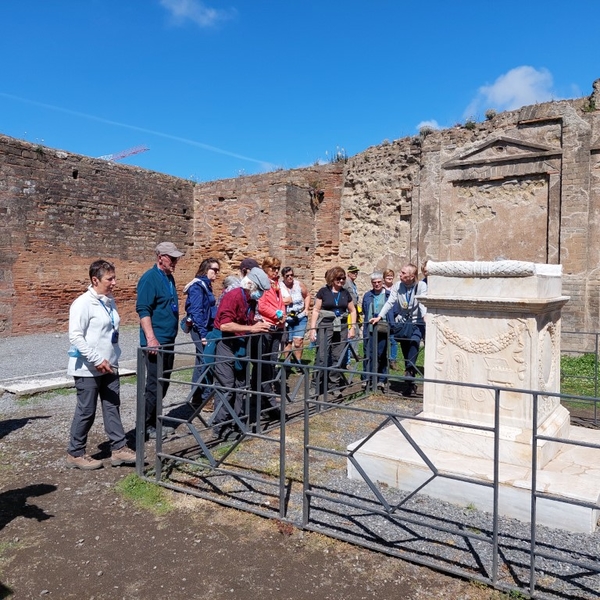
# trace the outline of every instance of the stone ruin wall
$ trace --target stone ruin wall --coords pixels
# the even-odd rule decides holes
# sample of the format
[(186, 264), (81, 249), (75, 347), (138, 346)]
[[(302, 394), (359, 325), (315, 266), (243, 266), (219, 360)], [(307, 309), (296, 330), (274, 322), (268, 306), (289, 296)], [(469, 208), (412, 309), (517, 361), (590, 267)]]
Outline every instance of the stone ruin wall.
[(87, 271), (92, 261), (102, 257), (112, 261), (117, 265), (119, 310), (126, 323), (135, 319), (135, 286), (140, 274), (153, 262), (152, 251), (157, 239), (168, 238), (187, 249), (191, 246), (193, 225), (193, 185), (185, 180), (39, 146), (0, 136), (0, 214), (2, 221), (0, 232), (0, 336), (25, 334), (65, 330), (70, 302), (85, 289), (89, 282)]
[(219, 258), (223, 267), (222, 274), (236, 273), (241, 257), (254, 256), (260, 260), (271, 254), (294, 266), (307, 283), (312, 282), (314, 269), (324, 270), (339, 250), (339, 212), (343, 165), (329, 165), (200, 184), (162, 174), (82, 156), (0, 136), (0, 214), (3, 224), (0, 234), (0, 336), (45, 332), (64, 331), (67, 325), (69, 304), (88, 286), (87, 271), (91, 262), (101, 256), (116, 263), (118, 281), (115, 293), (123, 323), (135, 324), (135, 287), (140, 276), (154, 261), (153, 249), (160, 240), (173, 240), (186, 254), (176, 271), (182, 307), (181, 287), (193, 277), (201, 260), (209, 255)]
[(586, 98), (535, 105), (499, 114), (484, 122), (402, 139), (371, 148), (341, 163), (197, 184), (169, 176), (59, 151), (0, 136), (0, 212), (4, 223), (0, 236), (0, 336), (65, 329), (69, 303), (86, 286), (89, 262), (101, 256), (115, 260), (118, 270), (117, 300), (125, 322), (135, 322), (134, 303), (136, 278), (153, 263), (152, 249), (158, 240), (171, 239), (188, 253), (177, 269), (179, 288), (192, 277), (201, 258), (211, 255), (222, 260), (222, 275), (234, 272), (242, 256), (278, 256), (315, 290), (322, 285), (325, 269), (334, 264), (357, 264), (361, 269), (359, 288), (369, 289), (368, 274), (374, 269), (392, 268), (397, 272), (406, 261), (441, 260), (492, 260), (497, 257), (563, 264), (563, 289), (572, 298), (563, 311), (563, 330), (600, 331), (599, 211), (600, 195), (600, 115)]
[(193, 244), (196, 264), (205, 256), (210, 255), (225, 261), (225, 273), (235, 272), (242, 258), (249, 256), (261, 261), (268, 256), (280, 258), (283, 266), (292, 266), (297, 276), (314, 289), (323, 284), (325, 271), (339, 255), (340, 235), (340, 216), (339, 209), (342, 190), (344, 165), (338, 163), (288, 171), (277, 171), (267, 174), (216, 181), (195, 186), (194, 193), (196, 218)]
[[(563, 264), (563, 293), (572, 297), (563, 310), (563, 329), (571, 331), (600, 331), (600, 237), (600, 111), (590, 110), (590, 98), (546, 103), (499, 114), (483, 122), (403, 139), (370, 148), (348, 160), (340, 213), (346, 216), (346, 231), (341, 234), (340, 256), (357, 264), (362, 270), (359, 281), (363, 289), (369, 289), (368, 272), (374, 267), (399, 269), (407, 260), (420, 265), (427, 258), (435, 260), (492, 260), (499, 258)], [(594, 105), (600, 107), (600, 97)]]

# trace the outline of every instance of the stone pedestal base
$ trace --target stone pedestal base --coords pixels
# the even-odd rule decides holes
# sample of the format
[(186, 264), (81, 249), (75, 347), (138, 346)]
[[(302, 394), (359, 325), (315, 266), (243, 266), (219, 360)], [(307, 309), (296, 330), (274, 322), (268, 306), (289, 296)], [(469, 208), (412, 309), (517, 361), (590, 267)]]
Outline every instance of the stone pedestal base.
[[(443, 425), (404, 420), (402, 424), (410, 436), (440, 474), (460, 476), (484, 482), (493, 482), (493, 440), (488, 433)], [(550, 447), (538, 446), (539, 463), (537, 477), (537, 489), (562, 498), (594, 503), (600, 500), (600, 450), (554, 443)], [(411, 492), (433, 476), (432, 471), (396, 426), (390, 426), (378, 433), (356, 451), (355, 458), (371, 480)], [(526, 444), (509, 439), (518, 432), (505, 429), (501, 435), (499, 473), (499, 514), (528, 522), (530, 519), (531, 461), (525, 460), (530, 451), (524, 452)], [(550, 527), (585, 533), (595, 532), (600, 511), (553, 500), (537, 499), (537, 523)], [(489, 512), (493, 510), (493, 488), (437, 476), (420, 492), (435, 498)], [(568, 439), (600, 445), (600, 431), (567, 426)], [(348, 474), (351, 479), (363, 479), (355, 467), (348, 460)], [(560, 423), (562, 411), (558, 411), (555, 426), (560, 431), (565, 426)], [(348, 447), (351, 451), (361, 445), (359, 440)]]
[[(473, 428), (474, 422), (465, 422), (465, 427), (436, 423), (405, 420), (403, 424), (411, 436), (416, 439), (424, 450), (437, 450), (460, 454), (468, 460), (472, 457), (494, 460), (493, 432)], [(531, 467), (531, 431), (523, 428), (503, 425), (500, 430), (499, 460), (503, 463), (527, 467)], [(550, 437), (568, 438), (570, 429), (570, 413), (563, 407), (559, 405), (538, 429), (538, 434)], [(560, 450), (560, 443), (539, 440), (537, 450), (538, 467), (544, 467)], [(439, 416), (422, 412), (419, 417), (439, 420)], [(461, 423), (461, 419), (455, 419), (454, 423)]]

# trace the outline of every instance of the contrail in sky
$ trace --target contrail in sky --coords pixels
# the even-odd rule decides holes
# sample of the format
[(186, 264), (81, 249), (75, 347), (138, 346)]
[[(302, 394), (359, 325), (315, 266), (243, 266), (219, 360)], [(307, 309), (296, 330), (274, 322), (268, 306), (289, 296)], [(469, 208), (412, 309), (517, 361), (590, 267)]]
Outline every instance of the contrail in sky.
[(102, 123), (145, 133), (183, 143), (216, 153), (247, 161), (256, 163), (267, 169), (271, 169), (275, 167), (272, 163), (252, 158), (189, 139), (157, 131), (111, 120), (73, 110), (67, 109), (44, 103), (23, 98), (2, 92), (0, 92), (0, 96), (17, 101), (79, 117), (84, 118)]

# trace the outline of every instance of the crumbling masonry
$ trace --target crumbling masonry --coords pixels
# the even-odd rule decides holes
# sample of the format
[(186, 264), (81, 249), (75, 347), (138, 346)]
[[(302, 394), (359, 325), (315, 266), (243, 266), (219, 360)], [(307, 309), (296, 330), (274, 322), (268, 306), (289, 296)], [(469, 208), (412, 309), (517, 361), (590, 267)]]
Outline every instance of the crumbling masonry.
[(514, 259), (563, 264), (564, 293), (572, 298), (563, 311), (563, 327), (568, 330), (600, 331), (600, 79), (590, 97), (534, 105), (442, 131), (423, 131), (420, 135), (372, 147), (344, 162), (199, 184), (153, 172), (73, 154), (0, 136), (0, 214), (4, 225), (0, 231), (0, 336), (65, 329), (68, 305), (86, 283), (86, 271), (91, 261), (101, 256), (116, 261), (119, 281), (117, 300), (126, 321), (133, 322), (136, 278), (153, 262), (152, 249), (158, 240), (169, 239), (184, 247), (187, 254), (177, 273), (182, 284), (192, 277), (201, 258), (211, 255), (223, 260), (224, 273), (235, 271), (241, 257), (275, 255), (294, 267), (299, 276), (315, 289), (322, 284), (325, 270), (333, 264), (356, 264), (363, 270), (358, 283), (367, 289), (369, 272), (376, 268), (399, 268), (405, 261)]

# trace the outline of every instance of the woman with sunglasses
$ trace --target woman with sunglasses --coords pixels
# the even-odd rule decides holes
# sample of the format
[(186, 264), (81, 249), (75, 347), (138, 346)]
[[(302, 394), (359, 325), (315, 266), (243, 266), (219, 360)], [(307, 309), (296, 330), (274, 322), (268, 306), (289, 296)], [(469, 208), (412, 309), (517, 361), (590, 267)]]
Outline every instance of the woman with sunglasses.
[[(326, 272), (326, 285), (317, 292), (311, 319), (310, 339), (317, 342), (316, 366), (332, 366), (336, 368), (342, 368), (348, 338), (354, 338), (356, 334), (355, 326), (357, 314), (351, 295), (344, 287), (346, 279), (346, 273), (341, 267), (336, 266)], [(328, 389), (333, 389), (335, 397), (341, 397), (342, 393), (340, 387), (342, 376), (337, 372), (329, 372)], [(315, 393), (322, 393), (325, 389), (322, 372), (317, 371), (315, 375)], [(348, 328), (348, 317), (350, 317), (352, 325)]]
[(207, 339), (207, 334), (214, 329), (214, 319), (216, 315), (216, 302), (211, 283), (218, 277), (220, 270), (220, 262), (214, 258), (209, 258), (202, 261), (194, 279), (185, 286), (183, 292), (187, 296), (185, 306), (188, 319), (192, 319), (190, 334), (196, 348), (196, 356), (195, 367), (191, 383), (200, 383), (195, 388), (191, 400), (192, 404), (198, 405), (209, 398), (212, 392), (210, 388), (205, 388), (202, 384), (211, 384), (212, 380), (209, 373), (203, 374), (207, 369), (203, 367), (204, 361), (203, 357)]
[(307, 288), (302, 282), (295, 278), (293, 267), (284, 267), (281, 272), (283, 283), (281, 289), (284, 303), (286, 307), (286, 315), (287, 339), (285, 348), (284, 348), (286, 360), (290, 360), (294, 358), (298, 364), (301, 364), (304, 340), (308, 319), (308, 315), (311, 298)]

